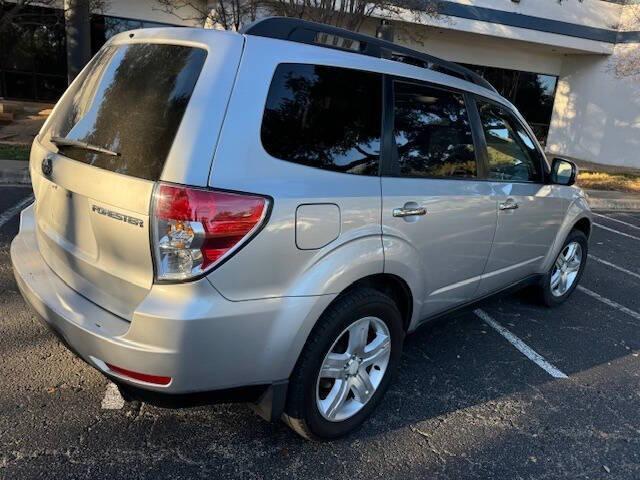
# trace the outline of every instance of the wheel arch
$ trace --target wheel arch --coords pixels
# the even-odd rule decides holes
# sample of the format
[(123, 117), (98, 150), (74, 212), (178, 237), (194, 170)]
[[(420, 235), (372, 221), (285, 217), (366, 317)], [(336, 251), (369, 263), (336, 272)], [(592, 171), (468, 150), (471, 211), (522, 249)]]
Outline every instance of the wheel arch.
[(588, 240), (592, 230), (592, 221), (590, 209), (584, 198), (580, 197), (575, 199), (570, 205), (568, 209), (563, 222), (556, 235), (554, 242), (540, 267), (540, 273), (546, 272), (550, 268), (569, 234), (575, 229), (584, 232)]
[(367, 287), (378, 291), (390, 297), (396, 304), (402, 316), (403, 326), (404, 331), (407, 332), (410, 326), (414, 310), (413, 295), (409, 286), (406, 281), (399, 276), (387, 273), (380, 273), (361, 278), (350, 285), (336, 298), (360, 287)]
[(590, 238), (591, 233), (592, 229), (592, 224), (591, 220), (587, 217), (582, 217), (573, 224), (572, 230), (578, 230), (584, 233), (587, 238)]
[(323, 314), (338, 300), (359, 288), (371, 288), (389, 296), (396, 304), (402, 316), (403, 328), (405, 332), (409, 331), (414, 311), (414, 298), (410, 288), (405, 280), (396, 275), (384, 273), (377, 273), (364, 276), (354, 281), (337, 294), (332, 295), (332, 299), (327, 302), (328, 296), (318, 297), (325, 300), (316, 306), (316, 311), (310, 314), (312, 321), (304, 322), (302, 326), (297, 333), (289, 353), (287, 362), (289, 374), (290, 374), (301, 353), (317, 325), (322, 321)]

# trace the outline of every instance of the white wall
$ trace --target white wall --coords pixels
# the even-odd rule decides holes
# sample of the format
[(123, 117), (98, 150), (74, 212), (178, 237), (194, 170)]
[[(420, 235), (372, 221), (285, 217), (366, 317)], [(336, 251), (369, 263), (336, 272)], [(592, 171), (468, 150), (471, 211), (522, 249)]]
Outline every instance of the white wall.
[[(613, 49), (613, 44), (609, 43), (499, 24), (440, 15), (436, 17), (424, 14), (420, 15), (406, 11), (392, 15), (382, 12), (375, 12), (378, 16), (452, 30), (473, 33), (510, 40), (516, 40), (561, 48), (572, 49), (576, 52), (610, 54)], [(521, 0), (519, 4), (508, 0), (450, 0), (462, 4), (487, 8), (560, 21), (598, 28), (617, 30), (624, 7), (618, 4), (596, 0), (561, 0)]]
[[(547, 146), (550, 152), (605, 164), (640, 167), (640, 44), (617, 44), (611, 56), (566, 55), (562, 67)], [(626, 21), (635, 24), (627, 30), (639, 29), (640, 17), (628, 18), (632, 10), (626, 10)], [(623, 68), (628, 61), (635, 69)], [(625, 7), (631, 9), (640, 7)]]
[(640, 52), (640, 44), (623, 44), (616, 46), (614, 53), (610, 58), (571, 55), (566, 57), (558, 86), (551, 125), (547, 144), (549, 152), (556, 153), (605, 164), (640, 167), (640, 78), (618, 78), (615, 71), (617, 61), (627, 52)]
[(564, 0), (560, 2), (556, 0), (520, 0), (520, 4), (509, 0), (450, 0), (457, 3), (505, 11), (582, 25), (608, 29), (616, 29), (621, 15), (622, 5), (598, 0)]
[[(560, 75), (563, 57), (560, 49), (554, 49), (544, 46), (513, 40), (508, 40), (476, 34), (403, 23), (396, 24), (395, 35), (395, 42), (451, 61), (555, 75)], [(374, 34), (378, 22), (371, 22), (363, 28), (363, 33)]]
[(178, 15), (163, 12), (161, 6), (154, 0), (107, 0), (104, 14), (114, 16), (165, 23), (176, 25), (201, 27), (202, 23), (199, 18), (199, 13), (195, 10), (189, 7), (182, 8), (176, 12)]
[[(155, 0), (103, 0), (104, 6), (102, 13), (106, 15), (121, 17), (131, 19), (144, 20), (183, 26), (193, 26), (202, 27), (202, 22), (196, 18), (199, 16), (198, 12), (193, 8), (186, 6), (176, 11), (178, 16), (163, 12), (160, 4)], [(30, 3), (33, 5), (39, 5), (44, 7), (64, 9), (64, 0), (56, 0), (39, 3), (37, 0)], [(194, 3), (199, 2), (206, 6), (206, 0), (194, 0)], [(14, 3), (18, 0), (7, 0)]]

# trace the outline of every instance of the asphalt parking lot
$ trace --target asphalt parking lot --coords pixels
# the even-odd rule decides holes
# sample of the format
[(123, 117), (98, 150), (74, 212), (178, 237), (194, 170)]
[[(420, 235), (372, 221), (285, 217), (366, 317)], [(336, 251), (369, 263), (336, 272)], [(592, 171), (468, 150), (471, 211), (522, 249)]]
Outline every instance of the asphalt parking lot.
[(551, 310), (534, 305), (523, 292), (495, 299), (422, 330), (408, 338), (397, 379), (374, 417), (352, 436), (332, 443), (312, 443), (303, 441), (281, 424), (264, 422), (245, 405), (234, 404), (175, 411), (158, 409), (142, 404), (120, 404), (106, 396), (108, 381), (67, 351), (26, 306), (15, 286), (9, 259), (9, 245), (18, 228), (18, 215), (10, 215), (12, 208), (32, 194), (29, 188), (0, 187), (0, 479), (232, 478), (265, 479), (367, 478), (630, 479), (640, 477), (640, 213), (599, 212), (591, 241), (590, 259), (579, 290), (562, 307)]

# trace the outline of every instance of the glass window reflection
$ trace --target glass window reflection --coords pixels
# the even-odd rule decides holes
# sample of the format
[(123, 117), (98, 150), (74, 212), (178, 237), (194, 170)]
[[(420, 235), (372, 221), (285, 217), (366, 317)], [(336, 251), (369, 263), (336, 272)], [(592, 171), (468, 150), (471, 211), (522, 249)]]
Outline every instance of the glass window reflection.
[(119, 173), (152, 180), (158, 179), (178, 128), (205, 60), (206, 50), (182, 46), (143, 43), (104, 48), (92, 61), (89, 67), (71, 92), (72, 96), (56, 113), (51, 124), (49, 134), (83, 142), (117, 152), (119, 157), (68, 146), (59, 147), (63, 154), (76, 160)]
[(319, 168), (353, 174), (377, 175), (380, 150), (381, 118), (381, 89), (382, 79), (380, 74), (343, 68), (302, 64), (280, 64), (276, 70), (270, 87), (263, 119), (261, 134), (263, 146), (268, 153), (276, 158)]
[(479, 111), (486, 141), (489, 167), (489, 178), (493, 180), (524, 182), (537, 182), (541, 180), (541, 161), (539, 153), (532, 140), (513, 116), (504, 109), (490, 103), (478, 102)]
[(530, 125), (540, 143), (545, 146), (549, 130), (558, 78), (557, 76), (475, 65), (464, 65), (480, 74), (494, 86), (499, 93), (513, 103)]
[(463, 96), (442, 90), (415, 84), (402, 82), (394, 82), (395, 114), (394, 134), (397, 147), (400, 175), (412, 177), (453, 177), (470, 178), (476, 176), (476, 161), (473, 141)]

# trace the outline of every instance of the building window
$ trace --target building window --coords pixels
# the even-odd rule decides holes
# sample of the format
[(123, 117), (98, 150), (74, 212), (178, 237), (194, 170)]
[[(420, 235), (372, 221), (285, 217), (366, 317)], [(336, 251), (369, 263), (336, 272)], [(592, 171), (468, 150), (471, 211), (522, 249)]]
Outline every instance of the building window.
[[(32, 100), (55, 101), (66, 86), (66, 46), (63, 11), (58, 9), (30, 6), (24, 6), (21, 11), (19, 21), (10, 24), (0, 35), (0, 97)], [(0, 6), (0, 15), (4, 13), (2, 9), (12, 9), (9, 2), (5, 7)]]
[(481, 75), (497, 89), (499, 93), (515, 105), (530, 125), (539, 141), (542, 145), (546, 145), (552, 113), (558, 77), (556, 76), (490, 67), (470, 65), (464, 65)]
[[(14, 99), (56, 102), (67, 87), (66, 35), (63, 9), (34, 6), (25, 6), (21, 8), (20, 21), (9, 25), (0, 35), (0, 97)], [(91, 36), (92, 54), (95, 54), (106, 41), (115, 34), (134, 29), (167, 26), (166, 24), (101, 15), (91, 15)], [(0, 0), (0, 17), (4, 13), (3, 9), (11, 9), (10, 3), (4, 6)]]

